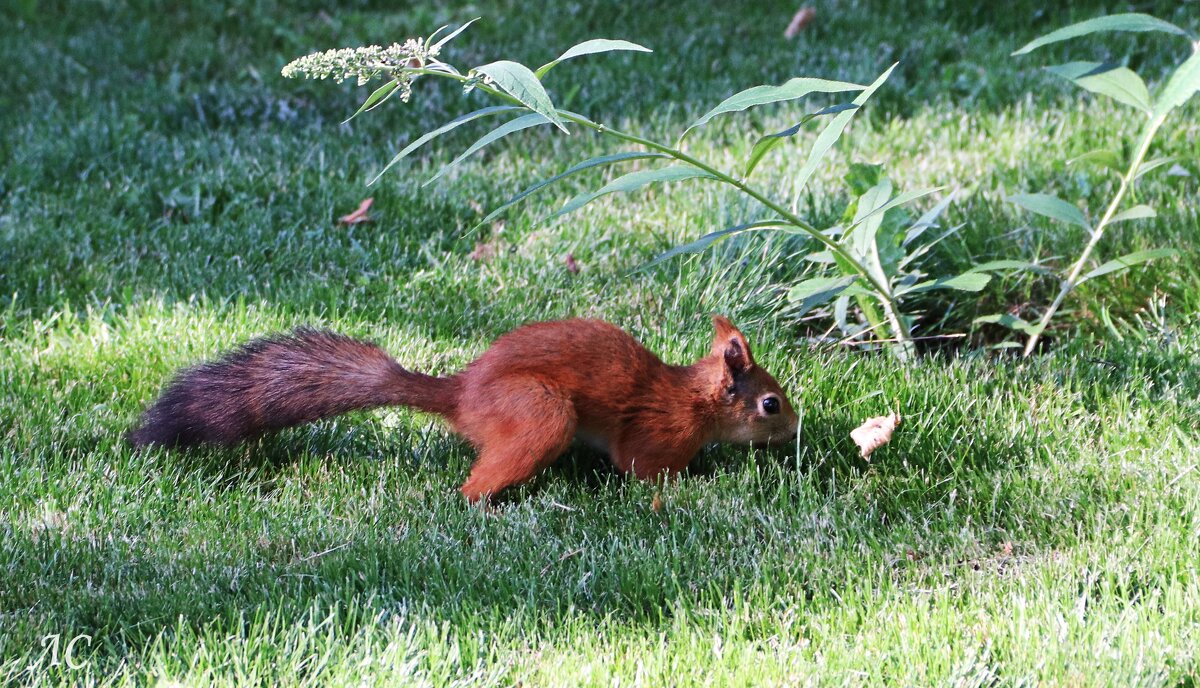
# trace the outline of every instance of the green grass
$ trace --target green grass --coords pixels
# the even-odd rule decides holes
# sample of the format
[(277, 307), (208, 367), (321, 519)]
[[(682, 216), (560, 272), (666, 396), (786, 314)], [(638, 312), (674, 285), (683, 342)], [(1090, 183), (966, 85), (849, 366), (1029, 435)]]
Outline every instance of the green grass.
[[(1068, 50), (1014, 61), (1007, 52), (1043, 31), (1118, 7), (1020, 2), (1002, 11), (964, 3), (859, 1), (819, 7), (818, 21), (795, 43), (779, 39), (794, 4), (600, 3), (551, 7), (491, 0), (458, 10), (431, 3), (353, 3), (332, 17), (318, 5), (263, 2), (239, 3), (45, 3), (29, 17), (0, 16), (0, 676), (15, 683), (662, 685), (754, 684), (1195, 685), (1200, 673), (1200, 245), (1196, 177), (1154, 174), (1138, 191), (1160, 218), (1113, 227), (1101, 257), (1166, 244), (1183, 257), (1084, 285), (1070, 300), (1046, 355), (1024, 364), (986, 348), (1005, 333), (969, 327), (975, 315), (1049, 301), (1052, 281), (1005, 279), (981, 295), (918, 303), (927, 333), (964, 332), (969, 337), (905, 370), (885, 356), (807, 340), (827, 322), (796, 323), (780, 311), (782, 287), (803, 276), (805, 244), (768, 235), (729, 242), (702, 256), (628, 274), (663, 249), (744, 219), (752, 209), (718, 187), (690, 184), (602, 200), (561, 221), (538, 223), (573, 193), (601, 182), (589, 174), (517, 207), (480, 237), (463, 234), (485, 212), (531, 182), (612, 146), (596, 136), (521, 135), (480, 155), (434, 187), (419, 185), (480, 131), (449, 137), (367, 190), (363, 182), (413, 136), (471, 107), (455, 89), (422, 84), (412, 105), (393, 104), (342, 127), (362, 92), (278, 78), (281, 64), (313, 49), (393, 40), (482, 14), (484, 20), (457, 41), (466, 64), (510, 57), (538, 64), (583, 37), (622, 37), (649, 45), (655, 55), (592, 57), (556, 69), (551, 92), (571, 108), (669, 139), (688, 119), (736, 89), (800, 74), (864, 80), (899, 58), (904, 62), (814, 181), (806, 215), (827, 219), (846, 202), (841, 176), (850, 160), (882, 161), (902, 187), (962, 187), (949, 219), (966, 227), (933, 258), (946, 271), (999, 257), (1064, 262), (1082, 238), (1019, 213), (1001, 199), (1011, 192), (1049, 190), (1095, 209), (1113, 182), (1060, 161), (1129, 137), (1139, 122), (1036, 72)], [(603, 459), (579, 449), (490, 512), (468, 508), (456, 492), (472, 455), (432, 420), (402, 409), (349, 415), (230, 450), (132, 453), (121, 437), (173, 371), (253, 336), (310, 323), (374, 339), (416, 369), (451, 372), (520, 322), (572, 315), (602, 316), (623, 326), (672, 363), (704, 354), (709, 312), (731, 314), (803, 413), (798, 445), (768, 453), (732, 448), (704, 452), (688, 476), (662, 489), (663, 510), (651, 509), (656, 489), (613, 474)], [(776, 107), (692, 132), (688, 149), (729, 168), (746, 156), (757, 132), (790, 126), (794, 112)], [(1069, 54), (1124, 59), (1156, 80), (1182, 47), (1164, 39), (1128, 37), (1073, 46)], [(847, 435), (863, 418), (899, 408), (906, 418), (893, 443), (863, 463)], [(1170, 122), (1155, 150), (1199, 174), (1195, 103)], [(800, 149), (790, 148), (755, 172), (763, 186), (782, 189)], [(1196, 29), (1196, 3), (1159, 2), (1137, 7)], [(52, 666), (44, 638), (79, 636), (75, 668)], [(346, 228), (333, 222), (371, 194), (375, 223)], [(488, 263), (468, 257), (480, 239), (502, 248)]]

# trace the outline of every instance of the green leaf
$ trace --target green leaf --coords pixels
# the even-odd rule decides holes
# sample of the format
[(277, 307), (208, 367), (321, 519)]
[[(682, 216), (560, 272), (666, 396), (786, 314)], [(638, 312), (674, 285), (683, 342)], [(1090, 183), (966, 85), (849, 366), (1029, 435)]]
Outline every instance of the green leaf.
[(1078, 281), (1077, 285), (1090, 279), (1115, 272), (1156, 259), (1175, 256), (1179, 253), (1176, 249), (1162, 248), (1134, 252), (1105, 263), (1086, 274)]
[[(879, 283), (886, 283), (888, 278), (880, 257), (876, 241), (878, 231), (883, 222), (884, 216), (882, 209), (887, 203), (893, 188), (891, 182), (885, 178), (878, 184), (860, 196), (857, 202), (855, 217), (848, 227), (842, 241), (842, 245), (855, 260), (866, 268)], [(856, 272), (853, 267), (842, 265), (845, 272)], [(845, 258), (834, 254), (836, 258)]]
[(1079, 226), (1090, 231), (1090, 226), (1082, 212), (1077, 207), (1051, 195), (1037, 193), (1039, 194), (1020, 194), (1009, 196), (1006, 200), (1034, 213), (1062, 222)]
[(653, 51), (638, 44), (623, 40), (603, 39), (591, 39), (578, 44), (570, 48), (557, 58), (536, 70), (535, 76), (540, 79), (551, 69), (559, 63), (566, 60), (585, 55), (614, 51), (633, 51), (649, 53)]
[(1073, 24), (1033, 40), (1011, 54), (1014, 56), (1026, 54), (1042, 46), (1087, 35), (1096, 32), (1142, 32), (1157, 31), (1190, 37), (1188, 32), (1175, 25), (1147, 14), (1137, 13), (1125, 13), (1105, 16)]
[(567, 177), (587, 169), (631, 160), (661, 158), (669, 157), (661, 153), (633, 152), (626, 152), (596, 157), (584, 161), (554, 176), (536, 183), (517, 194), (492, 211), (477, 224), (476, 228), (493, 220), (508, 208), (540, 190)]
[[(480, 19), (477, 17), (466, 22), (446, 36), (441, 39), (430, 48), (435, 49), (439, 49), (451, 40), (460, 34), (468, 27)], [(432, 40), (433, 36), (429, 38)]]
[(749, 157), (744, 177), (749, 176), (766, 154), (783, 143), (785, 138), (795, 135), (805, 123), (819, 116), (838, 113), (859, 107), (851, 103), (847, 103), (825, 108), (817, 112), (807, 115), (794, 126), (782, 131), (762, 137), (755, 144)]
[(399, 86), (399, 82), (394, 80), (387, 82), (371, 93), (357, 111), (341, 123), (344, 124), (352, 120), (360, 114), (373, 109), (381, 104), (388, 99)]
[(1045, 68), (1050, 72), (1071, 81), (1080, 87), (1095, 93), (1108, 96), (1122, 103), (1136, 108), (1149, 115), (1153, 110), (1152, 100), (1147, 87), (1141, 77), (1128, 68), (1110, 63), (1106, 64), (1091, 62), (1072, 62)]
[(1158, 216), (1153, 209), (1145, 205), (1137, 205), (1126, 210), (1116, 215), (1110, 220), (1110, 224), (1125, 221), (1154, 218)]
[(1155, 114), (1164, 116), (1172, 110), (1182, 105), (1194, 95), (1200, 88), (1200, 48), (1194, 48), (1192, 56), (1176, 69), (1161, 92), (1155, 110)]
[(685, 130), (684, 135), (690, 130), (703, 125), (717, 115), (745, 110), (754, 106), (797, 99), (814, 92), (822, 92), (826, 93), (864, 90), (864, 86), (851, 83), (814, 78), (796, 77), (778, 86), (763, 85), (744, 90), (728, 98), (693, 123)]
[(480, 118), (511, 111), (518, 111), (524, 109), (516, 106), (490, 106), (460, 116), (440, 127), (424, 134), (412, 142), (393, 157), (384, 168), (369, 181), (368, 185), (373, 184), (392, 167), (422, 145), (447, 132), (462, 125)]
[(786, 222), (781, 220), (769, 220), (746, 223), (707, 234), (692, 242), (672, 248), (639, 267), (635, 272), (647, 269), (680, 255), (700, 253), (721, 240), (742, 232), (783, 227), (787, 226)]
[(897, 290), (896, 295), (915, 293), (943, 289), (951, 289), (970, 292), (978, 292), (987, 286), (992, 276), (984, 272), (969, 271), (960, 275), (921, 282), (903, 290)]
[(680, 181), (695, 178), (715, 178), (710, 174), (694, 167), (683, 165), (675, 165), (662, 168), (632, 172), (617, 178), (595, 191), (584, 193), (572, 198), (560, 209), (546, 219), (551, 219), (574, 211), (600, 197), (614, 192), (629, 192), (653, 183)]
[(865, 193), (851, 206), (855, 208), (855, 216), (846, 226), (844, 244), (854, 257), (868, 268), (879, 282), (885, 282), (909, 261), (919, 256), (924, 250), (905, 256), (902, 229), (908, 218), (889, 212), (896, 208), (941, 189), (936, 188), (926, 189), (902, 193), (880, 204), (881, 197), (876, 195), (886, 188), (890, 194), (891, 183), (884, 177), (880, 184)]
[(997, 260), (980, 264), (973, 267), (967, 272), (988, 272), (1010, 270), (1024, 270), (1044, 274), (1051, 271), (1044, 266), (1023, 261), (1009, 260)]
[(1179, 158), (1176, 156), (1166, 156), (1144, 162), (1140, 165), (1134, 179), (1135, 180), (1139, 179), (1150, 172), (1163, 166), (1174, 162)]
[(1119, 155), (1113, 151), (1100, 149), (1089, 152), (1067, 161), (1067, 165), (1072, 165), (1076, 163), (1087, 163), (1097, 165), (1108, 169), (1120, 174), (1124, 174), (1123, 166)]
[(1037, 326), (1026, 321), (1018, 317), (1005, 313), (977, 317), (972, 324), (997, 324), (1010, 329), (1021, 332), (1028, 335), (1036, 334), (1039, 330)]
[(788, 292), (788, 301), (798, 305), (796, 309), (796, 316), (800, 316), (817, 307), (837, 297), (857, 281), (858, 275), (852, 275), (837, 278), (821, 277), (807, 280), (794, 285)]
[(544, 88), (534, 73), (522, 64), (506, 60), (502, 60), (477, 67), (473, 70), (491, 78), (498, 87), (512, 96), (532, 110), (542, 115), (565, 133), (569, 133)]
[(487, 133), (423, 184), (424, 187), (434, 182), (475, 152), (503, 137), (521, 130), (550, 122), (539, 113), (530, 113), (516, 118), (507, 122)]
[(905, 205), (914, 201), (942, 190), (945, 187), (931, 187), (902, 193), (888, 200), (883, 204), (873, 209), (865, 216), (854, 221), (847, 230), (851, 229), (856, 225), (863, 220), (868, 219), (876, 215), (881, 215), (891, 209)]
[(901, 246), (906, 247), (922, 235), (929, 228), (937, 225), (938, 219), (954, 199), (956, 192), (952, 192), (921, 216), (907, 230)]
[(859, 110), (888, 78), (899, 63), (894, 63), (851, 102), (859, 108), (847, 110), (838, 114), (818, 136), (809, 154), (794, 183), (794, 205), (798, 204), (799, 195), (814, 173), (828, 151), (840, 137), (853, 117)]

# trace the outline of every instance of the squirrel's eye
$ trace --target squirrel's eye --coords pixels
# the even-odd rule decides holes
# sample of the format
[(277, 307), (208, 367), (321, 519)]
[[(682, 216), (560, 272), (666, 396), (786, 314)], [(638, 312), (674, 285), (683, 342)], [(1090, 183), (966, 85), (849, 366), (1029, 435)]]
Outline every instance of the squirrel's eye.
[(763, 411), (767, 414), (771, 415), (779, 413), (781, 409), (779, 398), (772, 396), (770, 396), (763, 399), (761, 403)]

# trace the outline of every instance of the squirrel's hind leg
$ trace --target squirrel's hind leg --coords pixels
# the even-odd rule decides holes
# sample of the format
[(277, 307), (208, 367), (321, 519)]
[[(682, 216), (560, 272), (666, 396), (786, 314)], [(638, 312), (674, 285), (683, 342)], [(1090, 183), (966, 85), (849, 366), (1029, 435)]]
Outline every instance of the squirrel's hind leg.
[(574, 436), (577, 424), (576, 413), (570, 400), (540, 380), (527, 377), (493, 382), (488, 387), (487, 401), (472, 407), (469, 423), (459, 423), (459, 430), (478, 448), (479, 454), (461, 491), (470, 503), (491, 497), (508, 487), (524, 482), (552, 463), (566, 450)]

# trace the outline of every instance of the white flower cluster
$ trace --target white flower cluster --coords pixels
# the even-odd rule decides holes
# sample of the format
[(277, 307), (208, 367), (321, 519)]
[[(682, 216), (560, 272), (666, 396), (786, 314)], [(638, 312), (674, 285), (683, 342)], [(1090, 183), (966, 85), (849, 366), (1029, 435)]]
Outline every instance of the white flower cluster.
[(409, 39), (403, 44), (395, 43), (385, 48), (377, 45), (355, 48), (337, 49), (311, 54), (297, 59), (286, 65), (281, 72), (285, 78), (333, 79), (339, 83), (350, 78), (356, 78), (359, 85), (363, 85), (387, 71), (401, 84), (401, 95), (406, 101), (413, 76), (405, 74), (404, 69), (421, 68), (440, 51), (435, 47), (426, 47), (421, 39)]

